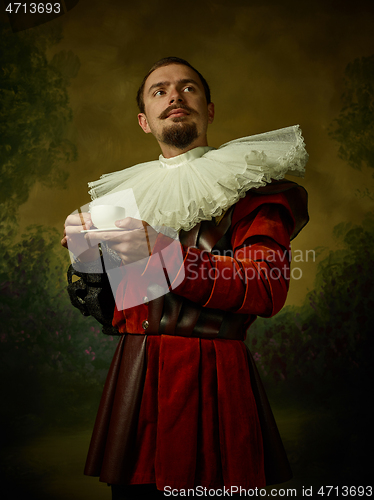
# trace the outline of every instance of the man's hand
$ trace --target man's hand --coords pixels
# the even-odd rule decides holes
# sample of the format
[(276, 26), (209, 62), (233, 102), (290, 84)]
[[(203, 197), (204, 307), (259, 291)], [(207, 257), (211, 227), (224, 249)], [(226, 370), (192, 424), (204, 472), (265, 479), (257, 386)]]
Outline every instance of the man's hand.
[(89, 240), (91, 246), (95, 246), (100, 242), (107, 242), (108, 246), (117, 253), (125, 265), (148, 258), (150, 256), (158, 234), (154, 229), (145, 222), (130, 217), (116, 221), (115, 225), (123, 230), (121, 231), (104, 231), (90, 233), (86, 233), (85, 237)]
[(82, 261), (87, 262), (94, 261), (100, 257), (99, 250), (97, 245), (91, 245), (89, 240), (80, 231), (90, 229), (93, 225), (90, 214), (88, 213), (76, 213), (68, 216), (65, 222), (63, 239), (61, 241), (61, 245), (69, 250)]

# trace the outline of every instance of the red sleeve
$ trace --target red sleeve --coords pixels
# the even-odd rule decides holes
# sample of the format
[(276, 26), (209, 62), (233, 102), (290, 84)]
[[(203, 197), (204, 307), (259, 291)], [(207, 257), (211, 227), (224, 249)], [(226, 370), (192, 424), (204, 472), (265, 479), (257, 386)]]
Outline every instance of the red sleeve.
[(162, 235), (156, 243), (152, 253), (161, 251), (170, 277), (172, 292), (207, 307), (236, 312), (264, 316), (272, 316), (282, 308), (287, 296), (289, 277), (289, 243), (294, 224), (292, 214), (285, 197), (281, 194), (267, 196), (247, 196), (238, 202), (234, 210), (232, 221), (232, 233), (231, 240), (233, 251), (224, 255), (219, 255), (195, 248), (182, 247), (183, 265), (178, 265), (178, 269), (171, 269), (170, 263), (174, 261), (175, 245), (164, 246)]

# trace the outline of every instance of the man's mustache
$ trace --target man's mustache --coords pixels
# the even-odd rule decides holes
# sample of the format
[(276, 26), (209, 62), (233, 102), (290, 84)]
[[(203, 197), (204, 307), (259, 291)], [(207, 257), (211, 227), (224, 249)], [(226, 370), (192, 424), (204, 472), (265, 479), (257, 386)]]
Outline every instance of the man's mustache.
[(182, 109), (188, 111), (191, 115), (195, 111), (191, 108), (183, 104), (178, 104), (180, 105), (174, 104), (165, 109), (159, 116), (158, 118), (161, 119), (166, 119), (171, 111), (175, 109)]

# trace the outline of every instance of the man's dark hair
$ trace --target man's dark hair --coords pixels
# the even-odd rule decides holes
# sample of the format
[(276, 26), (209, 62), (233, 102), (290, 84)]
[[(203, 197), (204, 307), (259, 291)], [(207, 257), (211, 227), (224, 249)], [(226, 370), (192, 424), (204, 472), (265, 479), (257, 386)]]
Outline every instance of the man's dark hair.
[(138, 90), (136, 99), (140, 112), (143, 113), (145, 112), (144, 99), (144, 90), (145, 82), (152, 72), (161, 67), (166, 66), (173, 64), (178, 64), (187, 66), (197, 73), (200, 79), (203, 86), (207, 102), (207, 104), (211, 104), (211, 97), (210, 90), (209, 86), (207, 82), (200, 72), (195, 69), (192, 65), (185, 60), (177, 57), (167, 57), (162, 59), (161, 59), (154, 64), (144, 78)]

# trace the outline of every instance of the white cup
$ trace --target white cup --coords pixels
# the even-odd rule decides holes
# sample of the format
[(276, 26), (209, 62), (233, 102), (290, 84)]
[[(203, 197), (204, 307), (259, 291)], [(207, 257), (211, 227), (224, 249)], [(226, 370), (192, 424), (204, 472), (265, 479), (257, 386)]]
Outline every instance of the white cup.
[(92, 205), (90, 208), (90, 212), (92, 221), (96, 228), (101, 229), (115, 228), (115, 221), (123, 219), (126, 217), (126, 213), (125, 208), (117, 206), (109, 205)]

